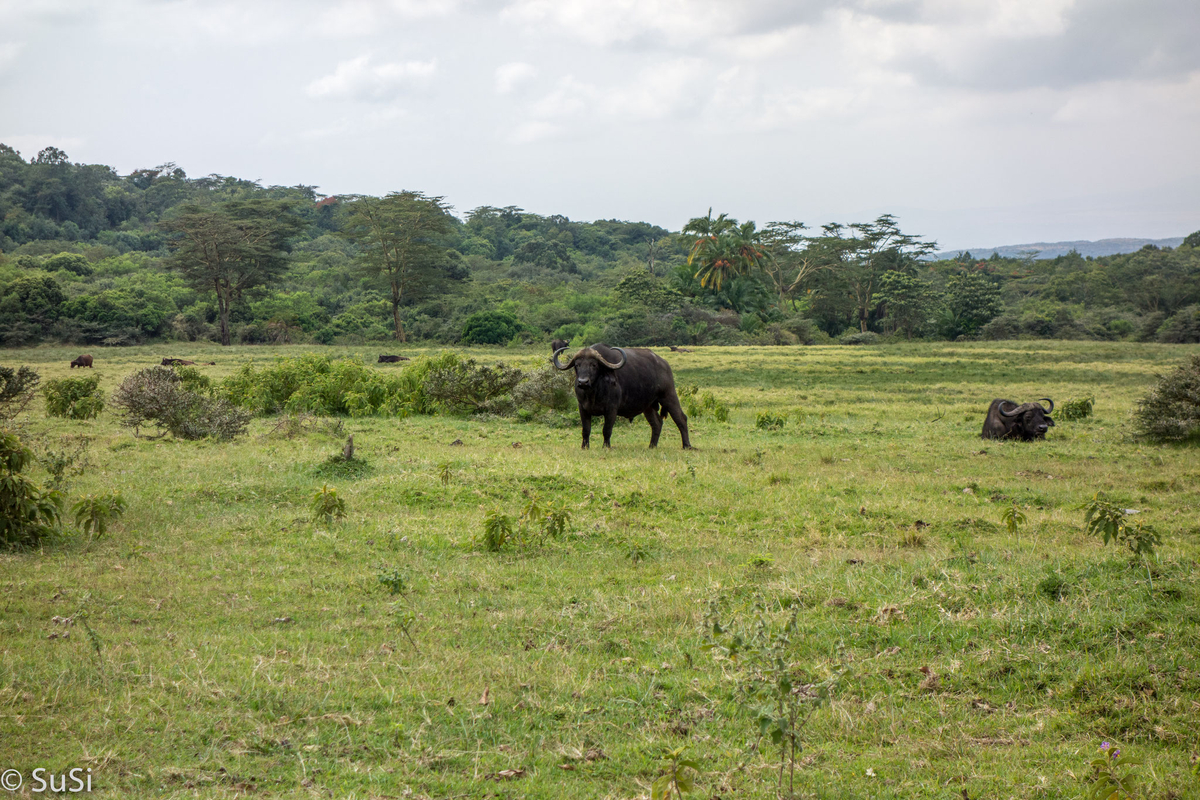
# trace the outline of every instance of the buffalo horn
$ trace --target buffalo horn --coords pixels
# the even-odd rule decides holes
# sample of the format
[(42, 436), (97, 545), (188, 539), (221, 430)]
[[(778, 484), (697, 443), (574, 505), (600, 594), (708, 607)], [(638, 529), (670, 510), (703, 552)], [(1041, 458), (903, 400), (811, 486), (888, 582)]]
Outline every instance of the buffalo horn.
[(570, 358), (565, 365), (559, 363), (559, 357), (562, 352), (569, 348), (561, 348), (553, 353), (552, 357), (552, 361), (555, 367), (560, 370), (566, 370), (571, 368), (578, 355), (578, 353)]
[(602, 356), (598, 350), (593, 350), (600, 362), (605, 366), (614, 370), (619, 369), (624, 366), (627, 360), (627, 356), (624, 350), (621, 348), (614, 347), (613, 349), (621, 354), (621, 361), (615, 364), (608, 361)]
[(1049, 404), (1049, 408), (1045, 413), (1049, 414), (1053, 413), (1054, 405), (1053, 400), (1049, 398), (1040, 398), (1040, 400), (1044, 400)]
[(1005, 409), (1005, 403), (1001, 403), (997, 409), (1000, 415), (1006, 418), (1016, 416), (1020, 406), (1013, 404), (1012, 405), (1010, 400), (1009, 402), (1013, 407), (1012, 411), (1006, 412)]

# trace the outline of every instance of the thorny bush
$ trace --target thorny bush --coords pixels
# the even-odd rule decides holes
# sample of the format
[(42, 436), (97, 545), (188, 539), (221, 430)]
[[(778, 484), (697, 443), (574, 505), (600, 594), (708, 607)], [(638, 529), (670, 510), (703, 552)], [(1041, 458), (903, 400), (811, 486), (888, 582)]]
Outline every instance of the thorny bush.
[(127, 377), (113, 394), (113, 401), (123, 424), (134, 429), (136, 436), (143, 425), (152, 424), (160, 430), (160, 436), (168, 432), (177, 438), (193, 440), (210, 437), (220, 440), (230, 440), (246, 431), (251, 414), (234, 406), (223, 398), (215, 398), (185, 389), (179, 376), (171, 369), (157, 366), (138, 371)]

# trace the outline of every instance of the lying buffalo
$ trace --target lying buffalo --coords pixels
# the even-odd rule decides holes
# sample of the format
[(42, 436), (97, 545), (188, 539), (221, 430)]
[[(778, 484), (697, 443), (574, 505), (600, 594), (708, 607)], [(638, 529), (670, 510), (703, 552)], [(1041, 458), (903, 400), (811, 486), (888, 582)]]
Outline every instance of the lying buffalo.
[(1027, 441), (1044, 438), (1048, 428), (1054, 426), (1054, 421), (1048, 416), (1053, 412), (1054, 404), (1050, 398), (1040, 398), (1050, 404), (1048, 409), (1035, 402), (1030, 402), (1019, 405), (1009, 400), (997, 399), (991, 403), (982, 429), (982, 439), (1016, 439)]
[(410, 360), (408, 357), (397, 355), (379, 355), (377, 363), (397, 363)]
[(70, 368), (81, 367), (93, 368), (93, 357), (89, 354), (83, 354), (70, 362)]
[(676, 392), (671, 368), (665, 360), (649, 350), (637, 348), (613, 348), (603, 344), (595, 344), (576, 353), (565, 363), (560, 362), (561, 348), (552, 355), (554, 366), (561, 370), (575, 368), (575, 391), (578, 402), (582, 428), (582, 448), (588, 449), (593, 416), (604, 416), (603, 436), (605, 448), (611, 446), (611, 431), (618, 415), (630, 419), (643, 414), (650, 424), (652, 432), (650, 447), (656, 447), (662, 427), (662, 418), (669, 414), (681, 433), (683, 448), (690, 449), (687, 421)]

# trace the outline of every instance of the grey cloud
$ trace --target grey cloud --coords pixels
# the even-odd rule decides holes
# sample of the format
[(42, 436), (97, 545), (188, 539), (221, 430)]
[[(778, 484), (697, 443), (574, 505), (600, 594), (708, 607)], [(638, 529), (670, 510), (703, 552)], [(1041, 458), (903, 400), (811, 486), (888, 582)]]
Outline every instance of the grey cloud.
[(1125, 79), (1144, 80), (1180, 78), (1200, 68), (1200, 50), (1195, 41), (1195, 32), (1200, 29), (1200, 4), (1192, 0), (1166, 0), (1154, 3), (1142, 3), (1137, 0), (1097, 0), (1082, 3), (1067, 13), (1065, 30), (1060, 35), (1023, 38), (995, 38), (979, 41), (977, 50), (958, 63), (949, 64), (927, 55), (906, 55), (895, 60), (892, 64), (913, 74), (922, 83), (994, 90), (1010, 90), (1035, 87), (1065, 89), (1082, 84)]

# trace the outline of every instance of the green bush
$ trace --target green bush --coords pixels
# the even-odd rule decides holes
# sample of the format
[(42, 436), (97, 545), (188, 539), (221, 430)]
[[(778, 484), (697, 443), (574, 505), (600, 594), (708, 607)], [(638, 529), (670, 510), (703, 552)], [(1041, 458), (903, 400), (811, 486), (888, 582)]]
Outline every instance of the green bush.
[(466, 344), (505, 344), (521, 332), (524, 327), (516, 317), (510, 313), (497, 311), (481, 311), (471, 315), (465, 320), (461, 339)]
[(311, 503), (312, 518), (314, 522), (329, 524), (345, 516), (346, 507), (344, 499), (338, 497), (336, 489), (323, 485), (321, 489), (314, 492)]
[(1093, 412), (1094, 401), (1094, 397), (1083, 398), (1064, 401), (1056, 411), (1056, 415), (1060, 421), (1075, 421), (1085, 419), (1091, 416)]
[(168, 432), (177, 438), (193, 440), (211, 437), (220, 440), (229, 440), (244, 432), (252, 415), (238, 408), (225, 399), (211, 397), (185, 389), (179, 375), (169, 368), (157, 366), (141, 370), (127, 377), (115, 391), (112, 400), (124, 425), (134, 428), (136, 435), (141, 427), (149, 423), (158, 427), (162, 433)]
[(27, 365), (15, 370), (11, 368), (0, 366), (0, 422), (11, 420), (21, 413), (33, 398), (40, 380), (39, 374)]
[(104, 394), (99, 388), (99, 376), (67, 378), (48, 381), (45, 388), (46, 411), (49, 416), (81, 420), (93, 418), (99, 415), (105, 404)]
[(1168, 375), (1160, 376), (1157, 384), (1139, 403), (1133, 417), (1134, 429), (1139, 436), (1158, 442), (1179, 442), (1200, 439), (1200, 355), (1196, 355)]
[(571, 410), (575, 404), (574, 383), (574, 374), (570, 370), (562, 371), (548, 364), (526, 372), (522, 380), (512, 390), (513, 401), (517, 408), (531, 413), (542, 410), (562, 412)]
[(862, 332), (855, 330), (851, 330), (844, 333), (839, 337), (838, 342), (844, 345), (871, 345), (880, 343), (883, 339), (879, 334), (871, 331)]
[(36, 547), (58, 528), (63, 499), (57, 490), (46, 490), (35, 484), (23, 473), (33, 460), (33, 453), (14, 433), (0, 430), (0, 548), (11, 549)]
[(193, 366), (173, 365), (172, 368), (180, 380), (180, 384), (185, 390), (205, 394), (211, 394), (213, 386), (212, 379)]
[(473, 412), (486, 411), (496, 413), (504, 413), (513, 410), (512, 392), (525, 376), (519, 369), (499, 362), (493, 367), (478, 364), (474, 359), (465, 359), (452, 364), (448, 363), (431, 369), (425, 379), (425, 390), (429, 397), (441, 407), (454, 412)]
[(286, 411), (332, 416), (406, 415), (410, 413), (433, 413), (436, 404), (426, 393), (425, 382), (431, 370), (456, 366), (460, 360), (454, 353), (444, 353), (434, 357), (420, 357), (397, 372), (384, 373), (355, 359), (338, 359), (314, 354), (279, 359), (271, 366), (258, 371), (248, 364), (221, 383), (218, 394), (238, 406), (249, 409), (255, 414), (266, 415)]
[(781, 413), (777, 414), (769, 411), (766, 411), (757, 413), (755, 424), (756, 428), (763, 430), (778, 430), (783, 428), (786, 423), (788, 418), (786, 413)]
[(119, 493), (109, 493), (96, 495), (85, 495), (71, 507), (76, 523), (80, 529), (94, 539), (102, 538), (106, 534), (108, 525), (121, 517), (127, 509), (127, 503)]
[(681, 396), (687, 416), (699, 419), (708, 416), (719, 422), (727, 422), (730, 410), (728, 405), (720, 401), (711, 392), (696, 393), (695, 387), (689, 387), (686, 396)]

